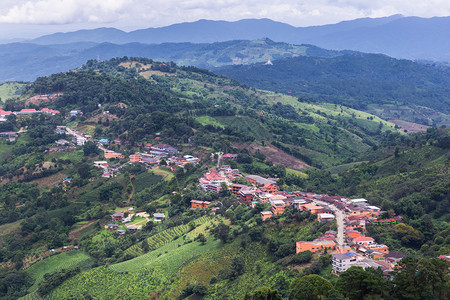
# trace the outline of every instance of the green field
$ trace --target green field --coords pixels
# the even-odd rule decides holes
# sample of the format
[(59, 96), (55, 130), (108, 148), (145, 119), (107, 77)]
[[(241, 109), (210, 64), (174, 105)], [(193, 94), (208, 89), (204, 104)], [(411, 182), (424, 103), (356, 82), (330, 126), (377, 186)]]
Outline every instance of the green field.
[(307, 178), (308, 176), (308, 175), (300, 171), (288, 168), (286, 168), (286, 174), (289, 175), (293, 175), (298, 176), (302, 178)]
[(133, 184), (135, 188), (135, 193), (136, 193), (140, 192), (146, 188), (151, 186), (162, 181), (163, 178), (161, 176), (152, 174), (150, 173), (142, 173), (133, 178)]
[(0, 241), (6, 236), (16, 231), (19, 231), (20, 227), (20, 225), (23, 220), (19, 220), (15, 222), (2, 225), (0, 225)]
[(163, 247), (134, 259), (107, 267), (101, 267), (83, 272), (66, 281), (49, 295), (49, 299), (78, 299), (88, 294), (94, 299), (148, 299), (152, 293), (169, 285), (169, 281), (173, 274), (188, 261), (205, 253), (211, 251), (220, 247), (221, 242), (209, 237), (205, 245), (201, 245), (197, 241), (179, 246), (182, 242), (182, 237)]
[(152, 172), (156, 175), (163, 176), (165, 181), (169, 181), (174, 177), (173, 173), (168, 170), (164, 168), (161, 168), (157, 169), (152, 169), (151, 172)]
[(35, 280), (34, 284), (27, 290), (31, 293), (36, 291), (40, 282), (44, 279), (44, 274), (54, 272), (61, 269), (65, 269), (79, 267), (83, 270), (93, 264), (93, 259), (87, 254), (79, 250), (72, 250), (67, 252), (51, 256), (43, 260), (36, 263), (26, 270), (25, 272), (29, 275)]
[(216, 117), (216, 119), (222, 124), (238, 132), (242, 132), (254, 137), (257, 139), (270, 139), (271, 137), (270, 130), (262, 125), (262, 124), (251, 118), (246, 116), (231, 116), (229, 117)]
[(7, 82), (5, 83), (0, 83), (0, 98), (3, 103), (8, 99), (13, 98), (19, 97), (24, 90), (26, 84), (22, 83), (14, 82)]
[(197, 117), (196, 120), (204, 126), (209, 125), (211, 125), (224, 129), (224, 125), (218, 122), (217, 120), (210, 116), (200, 116), (202, 117)]

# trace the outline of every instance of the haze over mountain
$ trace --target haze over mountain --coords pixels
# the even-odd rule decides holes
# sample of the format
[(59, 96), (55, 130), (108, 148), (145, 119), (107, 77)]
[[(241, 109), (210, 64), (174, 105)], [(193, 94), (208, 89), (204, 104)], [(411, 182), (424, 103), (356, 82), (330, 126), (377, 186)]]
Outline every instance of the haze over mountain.
[(150, 28), (126, 32), (112, 28), (102, 28), (91, 30), (82, 30), (65, 33), (57, 33), (40, 37), (30, 42), (43, 45), (80, 42), (107, 42), (121, 44), (134, 42), (154, 44), (168, 42), (179, 42), (208, 43), (232, 40), (252, 40), (266, 37), (278, 42), (284, 42), (298, 44), (311, 44), (330, 49), (345, 49), (375, 53), (381, 53), (400, 58), (450, 61), (450, 17), (436, 17), (432, 18), (406, 17), (399, 15), (394, 15), (389, 17), (377, 18), (364, 18), (327, 25), (306, 27), (295, 27), (288, 24), (265, 19), (246, 19), (233, 22), (204, 20), (187, 23), (181, 23), (159, 28)]
[(24, 43), (16, 43), (0, 45), (0, 67), (2, 71), (0, 75), (0, 81), (23, 80), (33, 80), (38, 77), (79, 67), (89, 59), (97, 59), (104, 60), (116, 57), (128, 56), (143, 57), (167, 61), (173, 61), (180, 65), (192, 65), (204, 68), (218, 67), (231, 64), (247, 64), (267, 61), (269, 57), (273, 59), (303, 55), (321, 57), (332, 57), (346, 52), (327, 50), (309, 45), (292, 45), (285, 43), (277, 43), (267, 38), (253, 41), (231, 41), (208, 44), (178, 43), (167, 43), (150, 45), (141, 43), (115, 44), (110, 43), (80, 42), (66, 44), (48, 45), (40, 45)]

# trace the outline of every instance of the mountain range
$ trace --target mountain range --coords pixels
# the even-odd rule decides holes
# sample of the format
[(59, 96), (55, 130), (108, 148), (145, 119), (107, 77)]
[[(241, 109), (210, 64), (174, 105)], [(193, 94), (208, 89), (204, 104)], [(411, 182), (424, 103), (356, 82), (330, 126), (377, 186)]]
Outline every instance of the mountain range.
[(432, 18), (406, 17), (399, 15), (394, 15), (389, 17), (377, 18), (364, 18), (327, 25), (304, 27), (295, 27), (285, 23), (278, 22), (268, 19), (246, 19), (233, 22), (205, 20), (187, 23), (181, 23), (159, 28), (150, 28), (126, 32), (113, 28), (104, 28), (46, 35), (30, 41), (31, 43), (43, 45), (84, 42), (94, 42), (99, 43), (106, 42), (118, 44), (123, 44), (135, 42), (149, 44), (156, 44), (168, 42), (178, 43), (182, 42), (201, 43), (209, 43), (233, 40), (253, 40), (267, 37), (275, 41), (297, 44), (311, 44), (328, 49), (341, 50), (346, 49), (374, 53), (381, 53), (398, 58), (450, 61), (450, 17), (436, 17)]

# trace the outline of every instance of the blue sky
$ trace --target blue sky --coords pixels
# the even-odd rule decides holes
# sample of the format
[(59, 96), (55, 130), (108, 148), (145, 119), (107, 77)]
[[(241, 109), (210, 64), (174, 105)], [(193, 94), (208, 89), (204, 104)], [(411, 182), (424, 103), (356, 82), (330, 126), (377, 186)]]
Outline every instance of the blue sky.
[(76, 30), (103, 27), (115, 27), (127, 31), (143, 28), (164, 26), (182, 22), (191, 22), (200, 19), (223, 20), (232, 21), (248, 18), (267, 18), (297, 26), (306, 26), (336, 23), (340, 21), (366, 17), (381, 17), (396, 14), (402, 14), (406, 16), (419, 16), (423, 17), (446, 16), (450, 15), (450, 0), (408, 0), (258, 0), (109, 0), (0, 0), (0, 39), (19, 38), (29, 38), (48, 33), (72, 31)]

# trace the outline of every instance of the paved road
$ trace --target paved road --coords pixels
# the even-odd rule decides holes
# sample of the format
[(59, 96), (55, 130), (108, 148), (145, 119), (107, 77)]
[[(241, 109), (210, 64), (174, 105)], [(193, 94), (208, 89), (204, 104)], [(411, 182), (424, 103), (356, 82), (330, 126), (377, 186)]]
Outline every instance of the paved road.
[(333, 210), (336, 217), (337, 225), (338, 229), (337, 236), (337, 242), (340, 246), (345, 244), (344, 239), (344, 225), (345, 213), (333, 205), (329, 205), (328, 203), (322, 201), (314, 200), (317, 204), (323, 205), (327, 205)]

